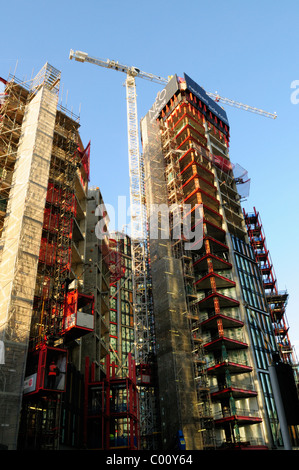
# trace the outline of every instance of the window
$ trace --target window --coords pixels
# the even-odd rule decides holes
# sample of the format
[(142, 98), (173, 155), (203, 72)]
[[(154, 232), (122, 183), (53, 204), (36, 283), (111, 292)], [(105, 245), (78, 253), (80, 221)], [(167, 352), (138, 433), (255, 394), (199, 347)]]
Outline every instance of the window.
[(115, 336), (117, 336), (117, 325), (112, 323), (110, 325), (110, 335)]
[(110, 345), (112, 349), (117, 350), (117, 339), (112, 337), (110, 337)]
[(110, 311), (110, 321), (113, 322), (117, 322), (117, 316), (116, 312), (112, 311)]

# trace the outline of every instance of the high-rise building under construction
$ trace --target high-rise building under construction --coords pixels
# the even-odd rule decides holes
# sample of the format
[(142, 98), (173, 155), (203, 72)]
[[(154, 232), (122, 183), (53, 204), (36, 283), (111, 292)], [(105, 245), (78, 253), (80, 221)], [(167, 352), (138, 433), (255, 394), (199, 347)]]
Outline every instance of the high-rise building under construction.
[[(153, 449), (159, 450), (244, 448), (253, 449), (289, 448), (298, 446), (296, 403), (290, 369), (282, 367), (292, 364), (291, 349), (285, 322), (286, 293), (278, 292), (258, 212), (243, 215), (239, 199), (244, 180), (237, 178), (229, 158), (229, 125), (225, 111), (188, 77), (171, 79), (141, 124), (148, 223), (148, 272), (138, 278), (138, 296), (134, 295), (132, 241), (129, 236), (120, 233), (97, 236), (97, 222), (109, 223), (100, 189), (89, 186), (90, 144), (82, 145), (79, 118), (59, 104), (60, 72), (47, 63), (32, 81), (21, 82), (14, 76), (1, 80), (5, 86), (0, 103), (0, 427), (0, 448), (45, 450), (70, 449), (128, 450)], [(149, 363), (139, 363), (138, 348), (140, 342), (151, 341)], [(143, 322), (143, 309), (136, 318), (136, 301), (144, 305), (145, 298), (149, 300), (152, 319)], [(291, 410), (287, 409), (285, 397), (289, 399)], [(143, 330), (150, 324), (150, 333)], [(191, 231), (194, 239), (188, 240)]]
[[(141, 122), (141, 133), (144, 161), (144, 174), (149, 232), (149, 245), (155, 325), (155, 332), (162, 443), (165, 449), (174, 448), (183, 438), (187, 449), (217, 449), (230, 448), (253, 449), (291, 448), (298, 446), (298, 400), (292, 374), (292, 363), (279, 353), (273, 314), (279, 307), (281, 319), (283, 298), (273, 291), (272, 299), (267, 297), (262, 275), (269, 266), (257, 263), (264, 255), (258, 250), (258, 226), (250, 227), (250, 223), (258, 224), (257, 216), (243, 215), (240, 200), (247, 177), (236, 177), (237, 169), (230, 161), (229, 152), (230, 129), (226, 113), (201, 87), (185, 74), (183, 78), (174, 75), (166, 87), (157, 96), (155, 103)], [(287, 398), (282, 406), (279, 388), (289, 376), (293, 396), (293, 417), (289, 419), (282, 416), (280, 411), (287, 408)]]
[(65, 444), (72, 445), (82, 443), (82, 413), (80, 396), (83, 392), (81, 375), (82, 337), (94, 330), (94, 295), (84, 290), (83, 282), (84, 270), (87, 190), (89, 175), (89, 144), (84, 148), (79, 133), (79, 118), (58, 103), (60, 72), (47, 63), (33, 80), (22, 82), (13, 76), (1, 80), (5, 85), (0, 107), (1, 199), (1, 286), (0, 337), (2, 349), (1, 361), (0, 436), (1, 445), (9, 449), (57, 449), (62, 436)]
[[(59, 87), (62, 73), (47, 63), (33, 79), (23, 82), (10, 75), (7, 80), (1, 78), (4, 88), (0, 105), (0, 187), (1, 195), (0, 218), (1, 229), (0, 388), (0, 448), (47, 450), (91, 448), (99, 449), (122, 448), (135, 449), (139, 448), (139, 409), (135, 365), (132, 351), (134, 347), (134, 324), (132, 316), (132, 292), (130, 238), (114, 239), (96, 236), (97, 223), (101, 217), (97, 210), (104, 203), (99, 188), (88, 188), (90, 168), (90, 142), (84, 147), (79, 132), (79, 117), (59, 104)], [(123, 277), (126, 285), (119, 290), (119, 281)]]

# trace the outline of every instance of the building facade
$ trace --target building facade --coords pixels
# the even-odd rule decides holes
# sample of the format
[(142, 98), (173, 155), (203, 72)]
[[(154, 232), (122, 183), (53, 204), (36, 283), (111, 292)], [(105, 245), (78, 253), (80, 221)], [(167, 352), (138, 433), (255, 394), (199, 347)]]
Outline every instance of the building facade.
[[(123, 447), (134, 449), (139, 448), (139, 410), (135, 363), (130, 352), (134, 347), (134, 329), (132, 313), (132, 292), (130, 239), (115, 240), (97, 236), (97, 225), (101, 217), (97, 207), (105, 205), (99, 188), (88, 188), (90, 173), (90, 143), (84, 146), (81, 139), (79, 118), (59, 104), (60, 72), (47, 63), (32, 81), (22, 83), (15, 76), (0, 80), (5, 86), (0, 108), (0, 170), (1, 280), (0, 342), (1, 352), (0, 375), (0, 444), (5, 449), (38, 450), (78, 449), (87, 448), (105, 449)], [(113, 309), (112, 300), (116, 302), (118, 309)], [(119, 284), (126, 273), (123, 285)]]
[[(109, 217), (99, 188), (89, 186), (90, 144), (84, 145), (81, 139), (79, 118), (58, 104), (60, 72), (47, 63), (32, 81), (22, 83), (14, 77), (4, 80), (5, 90), (0, 105), (0, 444), (6, 449), (34, 450), (85, 449), (110, 450), (169, 449), (268, 449), (293, 448), (298, 445), (297, 409), (286, 409), (283, 395), (293, 404), (295, 400), (290, 371), (283, 368), (281, 362), (292, 365), (290, 344), (284, 315), (286, 298), (278, 291), (270, 274), (267, 253), (258, 217), (241, 212), (239, 183), (229, 157), (229, 124), (225, 112), (189, 77), (173, 77), (141, 124), (148, 223), (148, 236), (151, 307), (155, 311), (150, 323), (151, 331), (142, 331), (142, 341), (154, 340), (148, 363), (139, 362), (140, 325), (137, 325), (132, 274), (132, 239), (123, 233), (108, 234)], [(138, 292), (142, 296), (142, 283), (139, 279)], [(283, 392), (282, 382), (290, 385)]]
[[(271, 377), (271, 364), (278, 349), (260, 270), (252, 248), (240, 202), (242, 180), (235, 177), (229, 154), (230, 127), (225, 111), (205, 93), (203, 89), (185, 74), (183, 78), (174, 76), (162, 92), (158, 94), (154, 104), (141, 123), (148, 219), (154, 313), (155, 322), (161, 427), (163, 445), (166, 450), (175, 446), (177, 433), (182, 432), (188, 449), (232, 448), (253, 449), (289, 448), (289, 443), (282, 436), (278, 413), (279, 404), (275, 399)], [(165, 208), (167, 216), (162, 219)], [(157, 220), (157, 207), (160, 216)]]
[[(86, 362), (85, 395), (87, 399), (86, 420), (86, 444), (88, 448), (100, 450), (116, 450), (121, 449), (136, 450), (140, 448), (140, 437), (139, 392), (137, 388), (136, 365), (134, 359), (135, 339), (132, 297), (132, 275), (131, 240), (127, 235), (119, 233), (109, 234), (109, 217), (102, 197), (99, 188), (90, 188), (88, 194), (87, 226), (88, 230), (86, 256), (86, 262), (90, 264), (85, 272), (85, 282), (94, 292), (96, 309), (95, 328), (94, 332), (83, 339)], [(99, 339), (102, 350), (96, 351), (96, 345)]]
[[(81, 338), (93, 330), (94, 296), (84, 289), (83, 277), (85, 254), (86, 210), (89, 173), (89, 145), (84, 147), (79, 134), (79, 118), (58, 104), (60, 72), (47, 63), (31, 82), (23, 83), (11, 76), (5, 83), (5, 94), (1, 106), (1, 195), (2, 199), (1, 227), (1, 342), (4, 353), (1, 365), (1, 444), (7, 449), (57, 449), (61, 442), (69, 446), (81, 446), (83, 434), (79, 431), (83, 422), (82, 398)], [(66, 381), (76, 386), (66, 388)]]

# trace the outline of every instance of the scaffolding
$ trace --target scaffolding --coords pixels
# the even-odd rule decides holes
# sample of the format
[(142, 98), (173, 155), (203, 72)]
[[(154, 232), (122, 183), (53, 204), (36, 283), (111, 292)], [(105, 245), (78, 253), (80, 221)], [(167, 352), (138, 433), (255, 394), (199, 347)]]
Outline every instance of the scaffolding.
[[(77, 280), (72, 259), (75, 253), (77, 266), (84, 263), (76, 245), (77, 237), (84, 240), (76, 219), (78, 200), (78, 191), (84, 193), (85, 182), (89, 177), (90, 143), (84, 150), (79, 135), (79, 118), (58, 105), (60, 72), (47, 63), (34, 78), (27, 82), (21, 82), (12, 76), (5, 82), (5, 93), (0, 105), (0, 190), (2, 201), (0, 217), (1, 256), (1, 290), (0, 338), (5, 356), (0, 372), (1, 396), (1, 428), (0, 443), (11, 449), (16, 449), (20, 415), (22, 403), (21, 436), (32, 433), (31, 425), (39, 423), (40, 427), (34, 431), (37, 448), (57, 449), (59, 442), (59, 420), (61, 408), (61, 394), (66, 388), (51, 388), (46, 380), (51, 369), (50, 357), (57, 363), (63, 359), (66, 370), (67, 344), (93, 330), (93, 296), (84, 295), (81, 290), (70, 288), (72, 281)], [(39, 419), (39, 409), (47, 409), (48, 420)], [(56, 422), (54, 428), (50, 422), (55, 416)], [(47, 432), (52, 428), (56, 430), (53, 434)], [(28, 446), (33, 445), (26, 439)]]
[(18, 83), (15, 79), (8, 81), (1, 79), (2, 82), (5, 83), (5, 93), (0, 108), (0, 137), (1, 165), (0, 174), (1, 172), (0, 189), (0, 233), (2, 236), (3, 225), (10, 191), (12, 182), (12, 178), (17, 154), (17, 148), (20, 136), (25, 107), (27, 102), (28, 92), (28, 86), (23, 84)]
[(136, 366), (131, 354), (128, 354), (128, 375), (123, 378), (117, 376), (114, 362), (110, 363), (110, 359), (109, 354), (106, 358), (106, 377), (101, 381), (96, 381), (94, 375), (94, 364), (90, 362), (89, 357), (86, 358), (85, 379), (85, 419), (84, 426), (85, 444), (88, 449), (101, 450), (140, 450), (139, 409), (139, 397), (136, 382)]
[[(182, 432), (188, 448), (198, 449), (202, 448), (200, 435), (198, 431), (198, 421), (199, 417), (196, 408), (196, 392), (193, 374), (193, 364), (191, 350), (191, 335), (188, 323), (182, 260), (175, 257), (170, 237), (170, 233), (172, 228), (169, 224), (168, 201), (168, 195), (172, 195), (171, 202), (179, 209), (175, 204), (178, 196), (174, 172), (177, 164), (177, 157), (166, 134), (163, 142), (167, 166), (168, 186), (165, 177), (165, 160), (162, 147), (160, 124), (154, 120), (150, 121), (148, 114), (142, 122), (142, 132), (145, 172), (145, 182), (148, 213), (150, 265), (151, 269), (156, 339), (157, 372), (159, 387), (159, 402), (161, 426), (161, 445), (166, 448), (173, 448), (178, 445), (176, 438), (177, 432)], [(163, 208), (167, 210), (163, 215)]]
[[(142, 121), (142, 137), (144, 150), (146, 198), (148, 207), (167, 205), (169, 210), (174, 204), (181, 213), (182, 204), (190, 204), (189, 215), (192, 229), (203, 227), (201, 236), (197, 237), (190, 250), (186, 249), (184, 237), (177, 239), (177, 223), (172, 210), (168, 212), (169, 225), (165, 226), (163, 217), (158, 218), (159, 237), (149, 239), (155, 319), (158, 379), (160, 387), (160, 408), (162, 440), (167, 449), (172, 444), (169, 432), (182, 429), (187, 449), (209, 449), (219, 447), (253, 447), (257, 444), (251, 436), (249, 441), (245, 438), (251, 434), (251, 426), (262, 422), (262, 418), (255, 410), (257, 392), (253, 390), (250, 381), (251, 372), (240, 305), (237, 295), (236, 283), (232, 275), (233, 266), (229, 234), (235, 234), (243, 240), (246, 236), (246, 229), (239, 201), (245, 193), (237, 188), (242, 178), (248, 183), (247, 172), (241, 172), (241, 179), (237, 181), (228, 157), (229, 129), (199, 98), (190, 93), (184, 80), (178, 78), (178, 90), (168, 99), (160, 113), (149, 113)], [(252, 398), (246, 402), (247, 410), (239, 406), (239, 400)], [(155, 223), (149, 215), (149, 234)], [(170, 393), (168, 383), (176, 384)], [(172, 411), (172, 416), (167, 415), (168, 406)], [(168, 429), (163, 428), (164, 422), (168, 422)], [(165, 404), (165, 390), (167, 395), (167, 408)], [(186, 220), (178, 218), (180, 225)], [(190, 404), (187, 412), (186, 401)], [(175, 406), (179, 409), (174, 413)]]
[[(173, 206), (180, 214), (170, 214), (170, 235), (172, 242), (172, 250), (173, 256), (181, 261), (183, 274), (187, 309), (186, 316), (189, 328), (193, 361), (193, 367), (194, 381), (196, 385), (198, 422), (198, 430), (201, 440), (201, 448), (208, 449), (215, 447), (215, 438), (214, 434), (209, 382), (206, 370), (206, 364), (199, 318), (199, 312), (195, 282), (195, 276), (193, 268), (193, 263), (192, 252), (184, 248), (185, 240), (183, 236), (177, 239), (173, 237), (175, 233), (183, 233), (182, 226), (186, 215), (183, 209), (185, 198), (183, 187), (183, 180), (180, 165), (180, 158), (184, 152), (177, 149), (176, 134), (171, 126), (172, 122), (164, 121), (160, 120), (162, 149), (164, 157), (164, 168), (167, 187), (168, 199), (169, 206)], [(175, 95), (170, 105), (177, 99)]]
[(8, 168), (9, 162), (15, 161), (13, 178), (6, 210), (1, 242), (1, 286), (0, 293), (2, 309), (0, 317), (1, 339), (5, 348), (5, 363), (1, 368), (1, 421), (4, 425), (1, 429), (0, 441), (10, 449), (16, 448), (21, 403), (27, 351), (28, 347), (34, 295), (35, 280), (38, 261), (48, 177), (50, 165), (51, 151), (59, 89), (60, 73), (47, 63), (26, 89), (12, 78), (6, 87), (7, 91), (6, 101), (1, 110), (2, 119), (1, 132), (2, 153)]
[(260, 216), (255, 207), (253, 213), (247, 213), (243, 210), (249, 238), (254, 254), (256, 260), (260, 270), (263, 284), (269, 309), (280, 356), (282, 361), (289, 364), (294, 365), (298, 364), (295, 351), (291, 343), (288, 332), (289, 328), (286, 313), (286, 308), (288, 299), (288, 295), (287, 291), (280, 291), (278, 288), (277, 280), (271, 256), (266, 243), (266, 239)]
[[(51, 365), (48, 360), (44, 366), (33, 369), (34, 357), (44, 358), (50, 356), (53, 347), (52, 357), (57, 367), (57, 371), (61, 371), (63, 358), (64, 378), (67, 371), (67, 349), (73, 341), (93, 331), (94, 325), (94, 296), (83, 293), (82, 286), (73, 270), (74, 264), (80, 260), (77, 238), (83, 239), (76, 218), (79, 205), (77, 187), (84, 184), (81, 171), (88, 180), (90, 145), (81, 151), (78, 131), (79, 119), (58, 107), (56, 114), (51, 154), (51, 158), (44, 210), (35, 288), (25, 383), (31, 380), (37, 383), (31, 393), (25, 393), (21, 425), (26, 428), (31, 409), (38, 413), (38, 408), (44, 399), (43, 407), (47, 409), (47, 401), (50, 395), (52, 408), (56, 402), (56, 415), (55, 433), (49, 434), (45, 441), (43, 434), (47, 434), (48, 424), (43, 425), (39, 430), (38, 448), (58, 450), (60, 435), (60, 420), (62, 401), (61, 394), (65, 392), (65, 388), (49, 388), (44, 378), (51, 376)], [(77, 259), (73, 259), (75, 253)]]

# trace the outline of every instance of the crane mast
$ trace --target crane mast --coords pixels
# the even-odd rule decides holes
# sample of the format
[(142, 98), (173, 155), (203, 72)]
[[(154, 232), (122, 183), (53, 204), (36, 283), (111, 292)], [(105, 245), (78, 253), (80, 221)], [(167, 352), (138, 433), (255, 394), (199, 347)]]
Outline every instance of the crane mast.
[(136, 328), (137, 328), (135, 340), (135, 360), (141, 363), (147, 361), (150, 353), (150, 342), (146, 340), (145, 336), (149, 329), (148, 319), (149, 317), (148, 307), (147, 276), (147, 266), (146, 223), (145, 198), (143, 168), (139, 146), (139, 139), (137, 105), (136, 85), (135, 78), (138, 77), (157, 83), (167, 83), (167, 80), (155, 75), (140, 71), (137, 67), (127, 66), (113, 60), (106, 60), (90, 57), (86, 52), (70, 50), (69, 58), (82, 62), (86, 62), (106, 68), (126, 73), (127, 122), (128, 142), (130, 189), (131, 230), (133, 292), (133, 304)]

